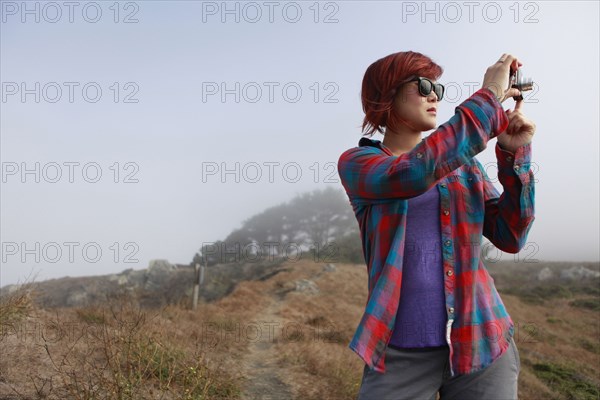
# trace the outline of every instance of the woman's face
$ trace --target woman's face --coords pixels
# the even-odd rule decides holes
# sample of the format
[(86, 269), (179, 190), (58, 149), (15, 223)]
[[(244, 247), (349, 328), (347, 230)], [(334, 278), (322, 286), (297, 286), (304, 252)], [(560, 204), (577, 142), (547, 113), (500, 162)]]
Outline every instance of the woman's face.
[[(437, 127), (437, 123), (436, 119), (438, 106), (438, 99), (433, 89), (428, 96), (423, 96), (419, 93), (418, 86), (418, 81), (414, 81), (405, 83), (401, 86), (394, 103), (395, 111), (399, 117), (406, 121), (410, 124), (409, 128), (415, 129), (421, 131), (428, 131)], [(434, 84), (438, 81), (431, 79)]]

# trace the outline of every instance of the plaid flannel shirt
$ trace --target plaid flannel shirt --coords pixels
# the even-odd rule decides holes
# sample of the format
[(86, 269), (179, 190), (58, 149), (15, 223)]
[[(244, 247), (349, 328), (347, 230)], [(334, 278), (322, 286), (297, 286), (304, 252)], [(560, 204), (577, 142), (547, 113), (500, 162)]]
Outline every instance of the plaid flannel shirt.
[(475, 155), (487, 148), (487, 142), (508, 128), (508, 119), (501, 105), (490, 90), (482, 88), (454, 109), (456, 113), (449, 121), (441, 125), (409, 152), (396, 157), (382, 142), (362, 137), (358, 146), (345, 151), (338, 160), (338, 172), (358, 222), (368, 274), (368, 297), (365, 310), (349, 346), (373, 370), (385, 373), (385, 351), (391, 337), (400, 298), (408, 198), (420, 195), (436, 184), (440, 195), (441, 247), (447, 316), (446, 338), (450, 351), (449, 356), (451, 375), (471, 373), (486, 367), (505, 352), (514, 333), (514, 325), (481, 258), (482, 235), (500, 250), (517, 254), (523, 247), (534, 219), (534, 179), (531, 167), (531, 143), (521, 146), (514, 154), (504, 150), (496, 143), (495, 151), (498, 169), (498, 179), (504, 190), (500, 195)]

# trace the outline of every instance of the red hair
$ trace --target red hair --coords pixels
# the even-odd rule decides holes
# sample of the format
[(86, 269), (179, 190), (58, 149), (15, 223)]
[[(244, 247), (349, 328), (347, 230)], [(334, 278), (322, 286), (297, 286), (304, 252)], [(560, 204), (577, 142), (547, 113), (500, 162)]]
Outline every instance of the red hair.
[(367, 135), (372, 136), (376, 131), (384, 133), (382, 128), (387, 127), (392, 129), (399, 124), (393, 108), (394, 102), (400, 83), (414, 76), (423, 76), (436, 80), (443, 74), (443, 68), (438, 65), (430, 58), (418, 52), (408, 51), (391, 54), (376, 61), (368, 67), (363, 78), (361, 94), (362, 105), (365, 115), (362, 126), (363, 136)]

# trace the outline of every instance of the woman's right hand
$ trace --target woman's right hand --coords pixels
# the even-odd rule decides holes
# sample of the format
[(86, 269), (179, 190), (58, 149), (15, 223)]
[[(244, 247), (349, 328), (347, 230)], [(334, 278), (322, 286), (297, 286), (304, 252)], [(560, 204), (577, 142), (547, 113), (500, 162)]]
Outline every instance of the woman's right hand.
[(509, 87), (510, 79), (510, 70), (515, 71), (522, 66), (522, 63), (518, 61), (516, 57), (505, 53), (500, 58), (497, 62), (488, 68), (485, 73), (482, 88), (487, 88), (493, 92), (500, 103), (507, 99), (507, 98), (520, 95), (520, 91), (518, 89)]

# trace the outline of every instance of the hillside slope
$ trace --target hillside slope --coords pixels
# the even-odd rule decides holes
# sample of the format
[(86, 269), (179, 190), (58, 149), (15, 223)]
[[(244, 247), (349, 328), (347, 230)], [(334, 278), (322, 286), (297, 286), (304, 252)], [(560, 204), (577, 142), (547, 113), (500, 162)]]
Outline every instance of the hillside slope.
[[(0, 399), (42, 398), (51, 399), (107, 398), (156, 399), (355, 399), (358, 392), (363, 366), (362, 361), (347, 346), (361, 317), (367, 297), (367, 274), (364, 264), (323, 264), (303, 260), (284, 263), (259, 280), (239, 282), (231, 293), (213, 302), (202, 302), (197, 311), (188, 310), (185, 303), (154, 309), (142, 309), (131, 297), (114, 298), (101, 305), (67, 308), (19, 307), (19, 303), (12, 303), (12, 314), (6, 312), (10, 305), (5, 298), (0, 315)], [(495, 263), (489, 267), (516, 327), (516, 342), (520, 352), (522, 367), (519, 392), (521, 399), (597, 399), (600, 386), (599, 302), (598, 277), (567, 279), (559, 273), (580, 264), (541, 264)], [(585, 265), (586, 271), (599, 271), (596, 263)]]

